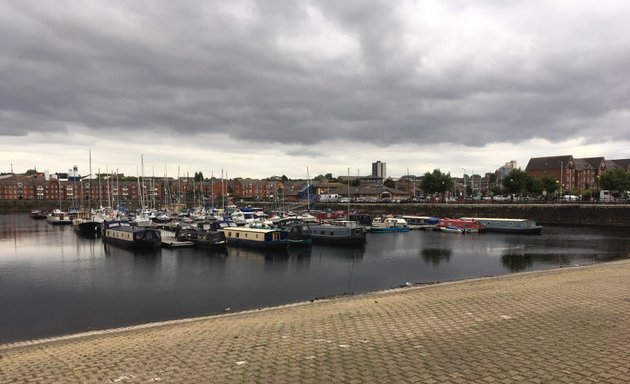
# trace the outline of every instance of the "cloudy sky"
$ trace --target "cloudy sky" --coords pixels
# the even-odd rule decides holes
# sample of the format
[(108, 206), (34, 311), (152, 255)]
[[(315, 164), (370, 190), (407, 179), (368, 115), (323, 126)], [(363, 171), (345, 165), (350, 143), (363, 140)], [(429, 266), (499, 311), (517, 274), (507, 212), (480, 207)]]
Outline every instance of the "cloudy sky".
[(231, 177), (264, 177), (284, 174), (295, 179), (329, 173), (340, 175), (370, 174), (372, 161), (386, 161), (389, 175), (422, 174), (437, 168), (455, 175), (493, 171), (511, 159), (524, 169), (530, 157), (572, 154), (577, 157), (630, 158), (630, 3), (626, 0), (587, 1), (573, 0), (437, 0), (397, 1), (393, 0), (179, 1), (93, 1), (3, 0), (0, 9), (0, 172), (23, 172), (31, 168), (64, 172), (77, 163), (82, 174), (88, 174), (88, 154), (91, 149), (93, 171), (115, 170), (132, 176), (141, 171), (140, 159), (143, 154), (145, 175), (173, 176), (200, 171), (220, 177), (222, 169)]

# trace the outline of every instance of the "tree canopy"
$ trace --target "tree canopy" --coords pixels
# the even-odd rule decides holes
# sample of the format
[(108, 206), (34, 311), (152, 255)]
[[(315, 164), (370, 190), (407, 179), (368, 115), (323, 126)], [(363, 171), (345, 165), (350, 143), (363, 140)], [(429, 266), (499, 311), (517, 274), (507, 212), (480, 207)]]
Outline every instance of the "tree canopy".
[(395, 183), (392, 178), (387, 178), (384, 182), (384, 186), (390, 188), (395, 188)]
[(630, 191), (630, 173), (620, 168), (615, 168), (603, 174), (600, 178), (599, 184), (602, 190), (603, 189), (614, 191)]
[(433, 194), (438, 193), (443, 194), (450, 189), (453, 183), (450, 173), (446, 174), (442, 173), (439, 169), (435, 169), (432, 173), (427, 172), (424, 176), (422, 182), (422, 189), (425, 193), (429, 194)]

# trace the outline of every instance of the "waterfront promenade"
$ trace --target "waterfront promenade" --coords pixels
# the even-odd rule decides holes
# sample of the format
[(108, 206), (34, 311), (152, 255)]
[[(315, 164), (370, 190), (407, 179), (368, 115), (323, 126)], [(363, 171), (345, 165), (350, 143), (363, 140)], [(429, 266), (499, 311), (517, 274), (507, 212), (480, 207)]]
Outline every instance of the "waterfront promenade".
[(122, 329), (41, 341), (20, 343), (0, 346), (0, 383), (347, 383), (630, 383), (630, 259), (619, 262), (583, 267), (575, 267), (410, 288), (276, 308)]

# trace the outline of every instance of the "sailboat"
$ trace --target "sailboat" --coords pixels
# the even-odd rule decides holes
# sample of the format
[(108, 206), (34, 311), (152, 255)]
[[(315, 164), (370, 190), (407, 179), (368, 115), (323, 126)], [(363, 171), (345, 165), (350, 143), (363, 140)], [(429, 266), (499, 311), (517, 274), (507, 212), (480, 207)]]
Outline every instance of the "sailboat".
[(52, 212), (47, 215), (47, 223), (54, 225), (65, 225), (72, 224), (72, 221), (68, 212), (61, 211), (62, 202), (61, 193), (61, 183), (58, 178), (57, 183), (59, 202), (59, 208), (54, 209)]
[(92, 190), (91, 179), (92, 181), (91, 156), (91, 149), (89, 152), (89, 171), (90, 173), (89, 178), (90, 183), (88, 187), (88, 210), (81, 210), (76, 213), (76, 217), (72, 221), (73, 229), (77, 234), (89, 237), (93, 237), (100, 236), (104, 217), (100, 212), (93, 212), (91, 206)]

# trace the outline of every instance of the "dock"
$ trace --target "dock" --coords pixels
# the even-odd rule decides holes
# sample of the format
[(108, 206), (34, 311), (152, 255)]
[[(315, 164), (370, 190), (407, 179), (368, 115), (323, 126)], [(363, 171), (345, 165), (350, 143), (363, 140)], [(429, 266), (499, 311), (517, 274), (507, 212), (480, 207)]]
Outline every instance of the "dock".
[(181, 241), (177, 240), (175, 236), (164, 236), (164, 234), (161, 238), (161, 243), (162, 247), (171, 248), (176, 248), (191, 247), (195, 246), (195, 243), (191, 241)]
[(0, 383), (388, 383), (629, 383), (630, 366), (630, 259), (620, 261), (428, 285), (413, 285), (381, 292), (327, 299), (237, 313), (227, 312), (220, 315), (180, 320), (39, 340), (0, 345)]

